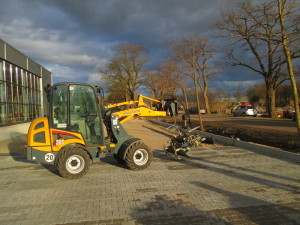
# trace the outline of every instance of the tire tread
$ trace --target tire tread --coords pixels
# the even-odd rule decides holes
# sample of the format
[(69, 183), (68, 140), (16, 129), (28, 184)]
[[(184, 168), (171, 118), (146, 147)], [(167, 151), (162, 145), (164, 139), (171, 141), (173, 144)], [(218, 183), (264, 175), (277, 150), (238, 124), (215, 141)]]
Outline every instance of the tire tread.
[[(125, 157), (126, 166), (130, 169), (135, 171), (142, 170), (143, 170), (149, 167), (152, 161), (152, 153), (148, 147), (147, 145), (140, 141), (136, 141), (134, 142), (129, 142), (127, 148), (129, 147), (129, 148)], [(134, 151), (141, 148), (147, 150), (148, 154), (148, 160), (144, 165), (140, 166), (135, 164), (133, 159)]]
[[(91, 160), (89, 155), (83, 146), (75, 145), (74, 146), (70, 146), (63, 149), (62, 149), (58, 155), (57, 169), (60, 175), (65, 178), (70, 179), (78, 179), (82, 177), (88, 172), (90, 164), (91, 164), (90, 161)], [(78, 154), (76, 155), (80, 155), (85, 159), (85, 167), (81, 172), (77, 174), (73, 174), (69, 173), (65, 167), (66, 159), (72, 155), (71, 152), (73, 152), (73, 155)]]

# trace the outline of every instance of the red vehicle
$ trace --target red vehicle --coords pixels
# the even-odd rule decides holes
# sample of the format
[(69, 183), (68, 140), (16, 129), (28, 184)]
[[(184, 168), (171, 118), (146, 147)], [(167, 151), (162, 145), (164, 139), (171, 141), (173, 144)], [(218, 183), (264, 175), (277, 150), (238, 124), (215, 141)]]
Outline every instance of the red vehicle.
[(283, 118), (292, 119), (295, 117), (295, 111), (293, 110), (284, 110), (283, 113)]
[[(276, 111), (275, 114), (276, 118), (282, 118), (283, 117), (283, 113), (280, 111)], [(271, 117), (269, 113), (270, 112), (265, 112), (260, 116), (263, 117)]]
[(239, 106), (244, 106), (244, 105), (248, 106), (252, 106), (252, 104), (248, 102), (240, 102)]

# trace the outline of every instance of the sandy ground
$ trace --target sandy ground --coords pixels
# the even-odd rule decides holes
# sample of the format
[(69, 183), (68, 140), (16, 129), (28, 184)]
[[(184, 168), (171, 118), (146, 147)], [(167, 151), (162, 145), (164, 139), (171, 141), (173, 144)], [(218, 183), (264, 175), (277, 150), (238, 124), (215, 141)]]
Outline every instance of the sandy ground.
[(159, 127), (154, 125), (147, 121), (148, 120), (138, 118), (134, 118), (124, 123), (123, 125), (127, 132), (131, 135), (137, 138), (139, 138), (145, 143), (153, 150), (163, 150), (163, 146), (167, 144), (167, 143), (170, 139), (172, 134), (170, 132), (169, 135), (166, 131)]

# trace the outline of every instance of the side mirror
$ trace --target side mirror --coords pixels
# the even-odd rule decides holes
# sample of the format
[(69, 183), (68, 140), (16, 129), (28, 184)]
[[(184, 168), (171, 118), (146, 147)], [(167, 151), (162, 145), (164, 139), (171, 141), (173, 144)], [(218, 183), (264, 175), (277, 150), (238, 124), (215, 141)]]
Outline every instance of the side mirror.
[(104, 92), (103, 88), (99, 87), (100, 86), (95, 86), (96, 92), (97, 94), (103, 97), (104, 97)]
[(46, 87), (44, 87), (44, 91), (46, 92), (46, 97), (47, 95), (48, 104), (50, 101), (50, 97), (51, 85), (49, 84), (48, 83)]

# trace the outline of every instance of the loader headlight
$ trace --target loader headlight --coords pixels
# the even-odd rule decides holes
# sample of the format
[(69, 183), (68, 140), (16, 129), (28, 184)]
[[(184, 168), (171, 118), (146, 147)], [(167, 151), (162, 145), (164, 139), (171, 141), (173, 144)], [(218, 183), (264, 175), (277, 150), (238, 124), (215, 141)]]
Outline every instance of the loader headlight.
[(118, 117), (117, 117), (113, 119), (112, 122), (114, 126), (118, 125)]

